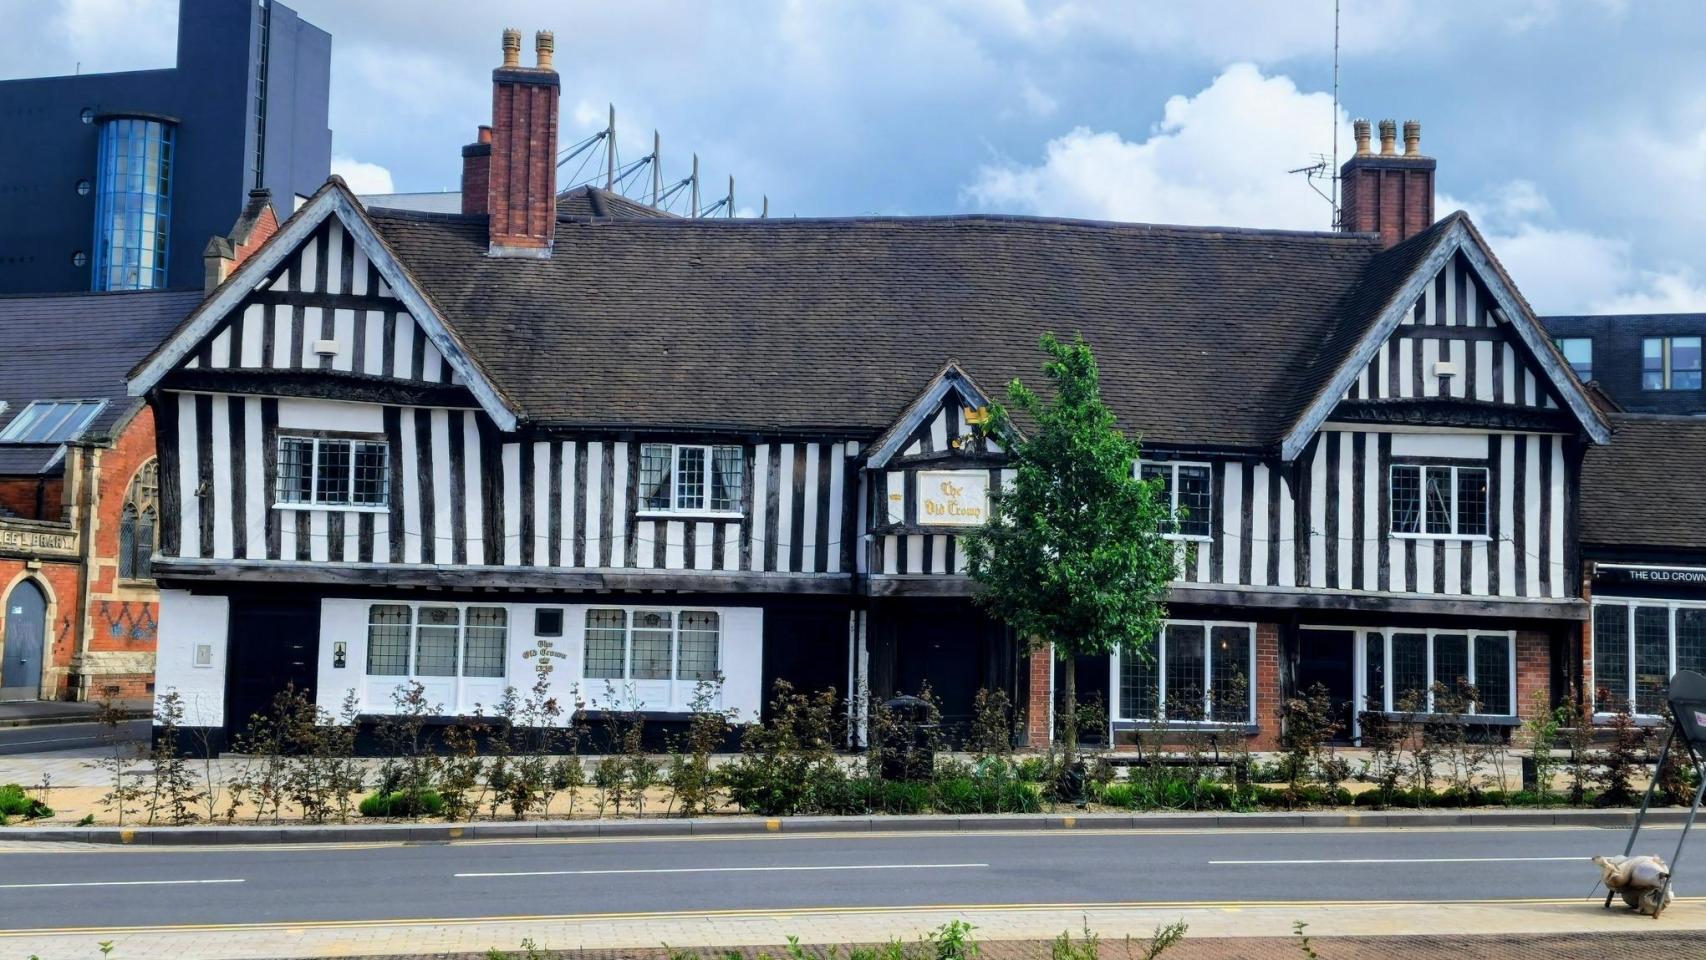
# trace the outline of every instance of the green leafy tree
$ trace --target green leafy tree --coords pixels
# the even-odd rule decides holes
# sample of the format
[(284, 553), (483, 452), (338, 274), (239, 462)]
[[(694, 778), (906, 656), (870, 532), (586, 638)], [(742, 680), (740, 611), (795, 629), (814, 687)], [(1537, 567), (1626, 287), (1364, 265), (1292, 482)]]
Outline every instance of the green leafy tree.
[[(1098, 368), (1091, 348), (1080, 335), (1066, 343), (1049, 333), (1041, 339), (1045, 377), (1052, 388), (1045, 398), (1016, 379), (1009, 385), (1009, 401), (1030, 423), (1021, 439), (1005, 406), (992, 403), (982, 431), (1007, 445), (1015, 473), (1011, 487), (993, 493), (987, 524), (965, 537), (969, 575), (980, 584), (979, 602), (994, 616), (1012, 626), (1037, 651), (1051, 648), (1063, 663), (1064, 717), (1077, 717), (1075, 663), (1078, 656), (1107, 655), (1116, 650), (1147, 657), (1166, 613), (1165, 595), (1175, 572), (1175, 546), (1163, 535), (1173, 522), (1158, 482), (1138, 479), (1139, 440), (1123, 434), (1100, 394)], [(1067, 722), (1063, 730), (1064, 753), (1069, 765), (1076, 751), (1079, 724)]]

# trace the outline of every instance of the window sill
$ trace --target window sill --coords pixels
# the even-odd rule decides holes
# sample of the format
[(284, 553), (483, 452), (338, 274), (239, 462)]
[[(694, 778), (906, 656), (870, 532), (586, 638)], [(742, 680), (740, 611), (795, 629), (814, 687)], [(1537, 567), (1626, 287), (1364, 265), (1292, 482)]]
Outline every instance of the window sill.
[(1398, 539), (1420, 541), (1459, 542), (1483, 542), (1488, 543), (1492, 542), (1492, 538), (1487, 535), (1424, 534), (1412, 533), (1392, 533), (1392, 537)]
[(1497, 715), (1465, 714), (1458, 717), (1449, 714), (1425, 713), (1406, 714), (1396, 711), (1382, 711), (1383, 715), (1387, 720), (1400, 721), (1407, 716), (1412, 716), (1418, 722), (1425, 724), (1441, 724), (1460, 719), (1467, 724), (1490, 726), (1513, 727), (1522, 725), (1522, 719), (1511, 715)]
[(651, 510), (636, 510), (634, 514), (636, 518), (647, 519), (705, 520), (742, 520), (746, 516), (742, 513), (737, 511), (719, 511), (711, 510), (689, 511)]
[(283, 511), (314, 511), (370, 513), (376, 514), (387, 513), (391, 510), (389, 506), (306, 503), (274, 503), (271, 509)]
[(1116, 719), (1111, 722), (1114, 729), (1122, 732), (1159, 730), (1164, 732), (1217, 733), (1235, 733), (1245, 735), (1251, 735), (1260, 731), (1257, 723), (1185, 721), (1167, 721), (1158, 727), (1152, 720), (1142, 719)]

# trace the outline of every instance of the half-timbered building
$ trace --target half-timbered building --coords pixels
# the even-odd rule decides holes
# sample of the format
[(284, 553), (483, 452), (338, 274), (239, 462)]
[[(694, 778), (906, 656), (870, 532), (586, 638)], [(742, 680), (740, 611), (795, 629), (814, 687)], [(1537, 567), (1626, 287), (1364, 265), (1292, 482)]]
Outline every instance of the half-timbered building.
[(1115, 737), (1150, 719), (1229, 724), (1271, 743), (1282, 694), (1322, 683), (1347, 710), (1428, 708), (1431, 683), (1474, 682), (1483, 723), (1512, 726), (1533, 701), (1580, 683), (1584, 620), (1577, 501), (1584, 450), (1608, 438), (1608, 426), (1465, 214), (1432, 218), (1433, 161), (1419, 154), (1419, 131), (1383, 124), (1379, 154), (1360, 123), (1358, 155), (1346, 164), (1347, 231), (1326, 234), (992, 216), (710, 220), (624, 216), (613, 202), (557, 207), (553, 180), (558, 82), (543, 35), (539, 67), (519, 67), (514, 36), (494, 77), (494, 130), (466, 149), (462, 214), (365, 208), (335, 177), (232, 274), (132, 376), (159, 423), (164, 534), (155, 569), (163, 584), (159, 687), (183, 693), (195, 725), (231, 730), (291, 682), (332, 708), (352, 689), (368, 713), (385, 713), (399, 684), (415, 678), (447, 715), (487, 708), (547, 657), (557, 694), (592, 711), (620, 705), (681, 717), (701, 680), (720, 679), (721, 705), (754, 717), (772, 681), (880, 695), (932, 685), (951, 717), (967, 715), (978, 688), (1004, 688), (1026, 708), (1033, 744), (1049, 736), (1051, 665), (977, 610), (958, 535), (981, 520), (1006, 468), (1001, 443), (980, 438), (971, 421), (1014, 377), (1038, 378), (1040, 334), (1081, 332), (1098, 352), (1106, 398), (1143, 445), (1142, 476), (1159, 477), (1174, 507), (1179, 573), (1153, 660), (1107, 657), (1079, 673), (1107, 698)]

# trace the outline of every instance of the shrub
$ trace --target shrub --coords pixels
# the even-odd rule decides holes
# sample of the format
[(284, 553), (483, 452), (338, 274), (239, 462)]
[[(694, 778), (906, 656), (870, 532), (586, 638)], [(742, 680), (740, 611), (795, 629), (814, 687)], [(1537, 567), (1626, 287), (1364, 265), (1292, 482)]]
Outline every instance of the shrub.
[(1613, 742), (1597, 757), (1599, 768), (1596, 780), (1601, 789), (1599, 799), (1601, 805), (1630, 805), (1634, 800), (1633, 779), (1642, 768), (1647, 738), (1646, 732), (1637, 726), (1628, 704), (1624, 703), (1612, 719)]
[(969, 777), (956, 777), (940, 781), (935, 786), (934, 806), (941, 813), (960, 814), (984, 812), (983, 808), (984, 796), (977, 783)]
[(833, 747), (837, 698), (833, 689), (810, 695), (798, 693), (784, 680), (775, 681), (770, 720), (750, 725), (743, 736), (741, 757), (720, 770), (732, 800), (744, 810), (764, 816), (783, 816), (807, 812), (813, 784), (826, 775), (825, 768), (834, 766)]
[(8, 817), (22, 817), (28, 819), (34, 819), (51, 816), (54, 812), (41, 800), (28, 796), (19, 784), (10, 784), (0, 785), (0, 824)]
[(931, 796), (931, 788), (929, 784), (899, 781), (880, 782), (879, 804), (882, 811), (889, 814), (906, 815), (922, 813), (930, 804)]
[(1117, 782), (1105, 786), (1100, 790), (1099, 802), (1107, 806), (1122, 808), (1131, 808), (1135, 805), (1137, 798), (1137, 791), (1134, 785), (1128, 782)]
[(393, 792), (377, 792), (369, 795), (361, 801), (359, 808), (363, 816), (379, 818), (417, 818), (421, 816), (436, 816), (445, 809), (445, 799), (435, 790), (415, 791), (402, 790)]

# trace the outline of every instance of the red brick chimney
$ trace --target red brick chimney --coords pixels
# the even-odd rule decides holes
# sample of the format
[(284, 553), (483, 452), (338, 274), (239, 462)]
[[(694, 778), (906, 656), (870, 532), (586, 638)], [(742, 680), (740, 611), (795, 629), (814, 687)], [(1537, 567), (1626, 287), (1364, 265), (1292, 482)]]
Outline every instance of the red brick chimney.
[(1434, 186), (1437, 160), (1419, 153), (1421, 124), (1413, 120), (1403, 123), (1404, 153), (1396, 151), (1397, 123), (1390, 119), (1379, 121), (1380, 151), (1377, 155), (1370, 150), (1370, 125), (1367, 119), (1354, 120), (1356, 154), (1341, 167), (1341, 192), (1340, 229), (1345, 231), (1379, 233), (1385, 247), (1393, 246), (1429, 227), (1434, 220)]
[(493, 71), (493, 116), (486, 211), (489, 216), (489, 256), (548, 258), (553, 244), (555, 226), (556, 162), (558, 130), (559, 77), (552, 65), (554, 38), (548, 30), (536, 33), (536, 65), (530, 68), (519, 65), (521, 34), (510, 28), (503, 33), (503, 64)]
[(487, 214), (490, 166), (492, 150), (493, 130), (490, 125), (481, 125), (478, 129), (476, 141), (462, 147), (463, 167), (461, 181), (461, 213), (466, 214)]

